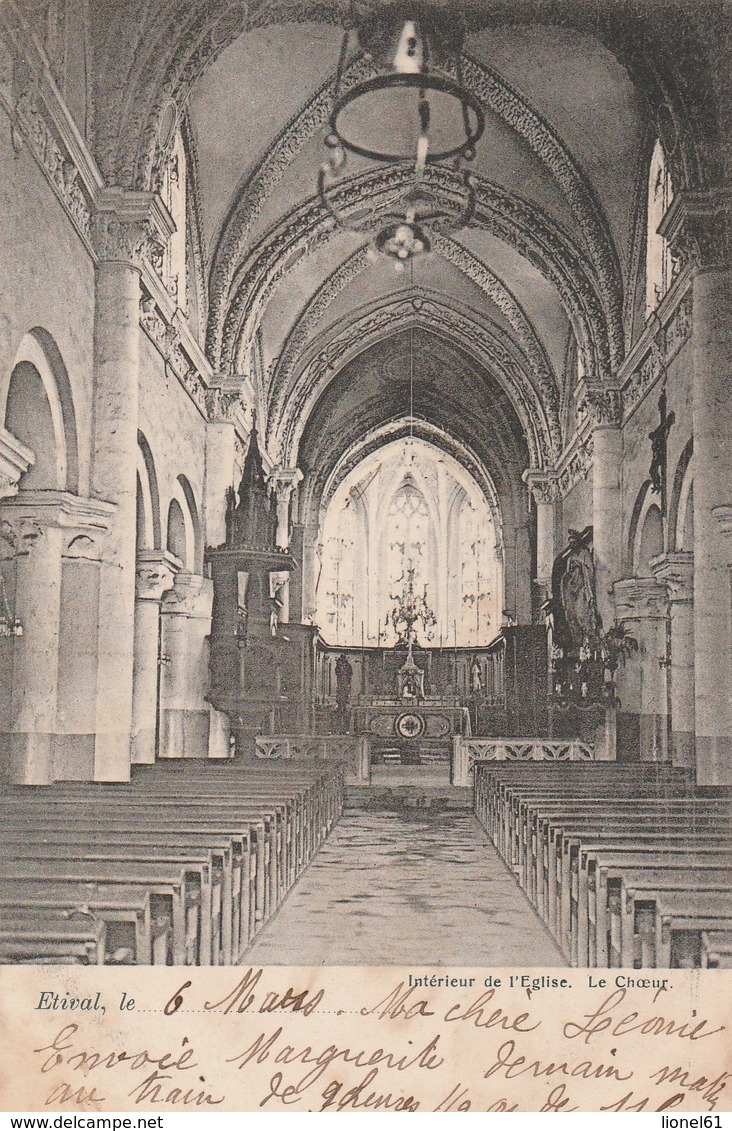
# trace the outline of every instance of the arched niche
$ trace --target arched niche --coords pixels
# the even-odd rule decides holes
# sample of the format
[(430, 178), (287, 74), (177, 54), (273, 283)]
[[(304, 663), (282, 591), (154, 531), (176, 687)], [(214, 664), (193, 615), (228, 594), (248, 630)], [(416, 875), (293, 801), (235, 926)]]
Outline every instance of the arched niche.
[(191, 573), (201, 571), (201, 548), (200, 525), (196, 503), (191, 486), (185, 476), (180, 475), (176, 480), (168, 507), (166, 529), (166, 549), (183, 563), (184, 571)]
[(78, 492), (78, 449), (75, 414), (68, 375), (59, 350), (51, 335), (41, 328), (34, 328), (21, 340), (7, 384), (2, 391), (2, 408), (5, 427), (34, 453), (35, 461), (21, 479), (20, 486), (22, 490), (62, 490), (74, 493)]
[(138, 430), (137, 487), (137, 550), (159, 549), (161, 545), (161, 529), (159, 493), (155, 463), (148, 441), (142, 432)]
[(664, 553), (664, 536), (663, 519), (659, 505), (647, 495), (648, 504), (639, 523), (634, 556), (634, 577), (650, 577), (654, 575), (650, 565), (651, 560)]
[(686, 550), (693, 550), (694, 531), (693, 478), (692, 458), (693, 454), (693, 438), (690, 438), (683, 450), (678, 462), (675, 473), (669, 508), (669, 533), (670, 549), (675, 551)]

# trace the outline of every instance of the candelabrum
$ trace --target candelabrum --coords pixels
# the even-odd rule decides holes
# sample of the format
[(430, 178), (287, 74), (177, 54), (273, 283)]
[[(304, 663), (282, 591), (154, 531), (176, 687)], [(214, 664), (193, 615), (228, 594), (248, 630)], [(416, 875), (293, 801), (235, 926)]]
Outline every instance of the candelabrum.
[(398, 580), (404, 583), (402, 593), (390, 595), (395, 604), (387, 614), (387, 623), (391, 623), (399, 641), (407, 643), (410, 647), (416, 640), (416, 625), (420, 623), (428, 640), (432, 638), (431, 628), (436, 625), (436, 616), (427, 603), (427, 585), (425, 584), (422, 594), (415, 593), (415, 569), (411, 563)]
[(566, 654), (562, 648), (553, 646), (551, 658), (552, 692), (550, 699), (554, 705), (562, 707), (574, 707), (619, 706), (616, 688), (615, 675), (620, 664), (624, 664), (627, 657), (638, 649), (638, 641), (628, 634), (624, 624), (617, 624), (606, 633), (593, 641), (586, 639), (575, 656)]

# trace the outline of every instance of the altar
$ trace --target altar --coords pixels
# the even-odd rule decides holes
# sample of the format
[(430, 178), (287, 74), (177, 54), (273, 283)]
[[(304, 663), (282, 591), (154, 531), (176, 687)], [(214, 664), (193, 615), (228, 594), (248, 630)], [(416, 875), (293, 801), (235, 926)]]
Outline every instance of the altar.
[(469, 709), (458, 704), (457, 700), (443, 697), (426, 697), (414, 701), (397, 698), (374, 698), (366, 702), (358, 702), (352, 707), (351, 732), (372, 737), (372, 761), (399, 761), (410, 764), (419, 764), (425, 762), (441, 762), (449, 760), (453, 736), (471, 736)]

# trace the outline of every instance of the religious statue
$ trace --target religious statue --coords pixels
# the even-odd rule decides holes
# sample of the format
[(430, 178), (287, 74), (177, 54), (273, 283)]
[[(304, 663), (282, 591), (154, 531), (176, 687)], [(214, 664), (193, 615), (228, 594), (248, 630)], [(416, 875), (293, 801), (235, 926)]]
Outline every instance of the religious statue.
[(667, 441), (669, 432), (675, 421), (675, 416), (673, 412), (667, 414), (667, 407), (666, 394), (662, 393), (658, 403), (660, 418), (659, 426), (648, 434), (651, 442), (651, 461), (649, 472), (652, 490), (658, 494), (664, 495), (664, 481), (667, 458)]
[(284, 588), (285, 582), (281, 581), (277, 584), (274, 592), (270, 598), (270, 635), (275, 638), (278, 634), (281, 612), (284, 606), (284, 602), (282, 596)]
[(478, 696), (482, 693), (483, 687), (481, 668), (477, 657), (473, 657), (470, 668), (470, 686), (472, 695)]
[(594, 642), (599, 634), (599, 622), (595, 592), (595, 570), (592, 549), (592, 528), (588, 527), (581, 533), (573, 529), (568, 532), (568, 546), (563, 556), (564, 563), (559, 586), (561, 608), (572, 651), (576, 656), (588, 642)]

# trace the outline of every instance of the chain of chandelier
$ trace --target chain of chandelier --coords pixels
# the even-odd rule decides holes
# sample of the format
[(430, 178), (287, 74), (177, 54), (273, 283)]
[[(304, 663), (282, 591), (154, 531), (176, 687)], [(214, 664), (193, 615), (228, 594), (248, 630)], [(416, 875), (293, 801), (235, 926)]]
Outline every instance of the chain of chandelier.
[[(348, 86), (345, 75), (354, 32), (345, 31), (336, 73), (335, 95), (325, 139), (328, 158), (319, 168), (318, 193), (324, 207), (343, 230), (369, 234), (371, 254), (386, 256), (399, 269), (431, 249), (433, 232), (448, 233), (467, 226), (475, 213), (475, 193), (469, 167), (486, 124), (480, 101), (463, 86), (461, 60), (464, 31), (455, 17), (425, 5), (416, 5), (407, 10), (378, 10), (358, 21), (355, 30), (363, 61), (371, 64), (375, 73)], [(382, 166), (400, 166), (404, 171), (404, 184), (388, 194), (388, 202), (362, 202), (347, 211), (342, 202), (349, 156)], [(439, 164), (453, 172), (456, 191), (451, 200), (440, 199), (431, 183), (430, 170)]]

